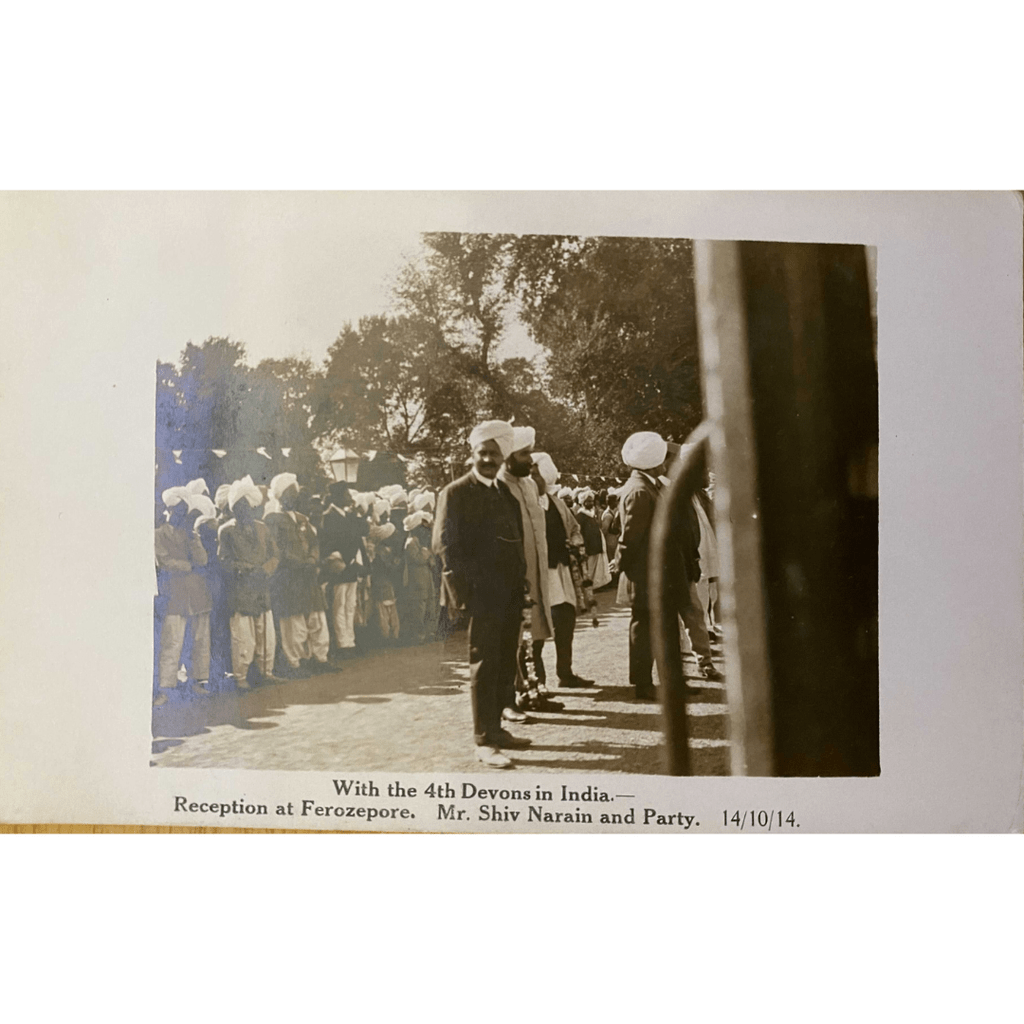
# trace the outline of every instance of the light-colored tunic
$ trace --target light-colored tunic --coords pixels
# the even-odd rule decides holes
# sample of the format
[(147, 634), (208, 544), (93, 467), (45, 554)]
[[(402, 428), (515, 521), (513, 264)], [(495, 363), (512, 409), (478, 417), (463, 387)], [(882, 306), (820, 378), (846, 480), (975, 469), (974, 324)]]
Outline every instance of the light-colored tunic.
[(532, 607), (530, 633), (534, 641), (553, 637), (551, 611), (553, 603), (549, 594), (548, 549), (544, 512), (540, 505), (536, 484), (529, 476), (522, 478), (515, 476), (503, 465), (499, 471), (499, 478), (517, 499), (522, 513), (524, 549), (526, 564), (526, 573)]

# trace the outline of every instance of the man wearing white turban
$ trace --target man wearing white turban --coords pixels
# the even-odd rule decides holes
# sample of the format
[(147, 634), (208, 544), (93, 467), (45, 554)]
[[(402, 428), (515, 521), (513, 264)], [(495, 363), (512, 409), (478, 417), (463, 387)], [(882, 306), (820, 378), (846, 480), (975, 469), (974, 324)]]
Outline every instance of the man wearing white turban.
[(299, 488), (295, 474), (286, 473), (273, 477), (269, 492), (280, 504), (280, 511), (266, 513), (264, 518), (279, 552), (279, 564), (270, 581), (271, 605), (276, 617), (284, 663), (279, 674), (287, 678), (303, 678), (312, 673), (329, 671), (328, 659), (330, 636), (323, 593), (318, 583), (319, 544), (316, 530), (305, 516), (298, 512)]
[[(480, 462), (482, 475), (488, 475), (485, 471), (493, 465), (494, 472), (489, 475), (492, 480), (495, 475), (501, 463), (513, 450), (515, 434), (514, 429), (508, 422), (499, 420), (490, 420), (480, 424), (474, 428), (469, 437), (469, 445), (473, 454), (473, 463), (475, 468)], [(499, 461), (495, 462), (491, 459), (478, 459), (477, 454), (483, 443), (489, 440), (493, 440), (501, 457)]]
[(504, 421), (487, 421), (471, 432), (472, 465), (470, 472), (443, 489), (439, 496), (433, 538), (434, 550), (442, 561), (443, 602), (454, 619), (463, 611), (469, 615), (469, 660), (471, 695), (477, 760), (491, 768), (509, 768), (512, 763), (500, 748), (520, 745), (502, 726), (502, 710), (514, 696), (517, 648), (526, 591), (526, 567), (523, 549), (523, 527), (519, 504), (497, 475), (504, 459), (512, 452), (513, 428)]
[[(573, 642), (579, 597), (570, 564), (573, 550), (579, 551), (584, 542), (578, 522), (563, 500), (554, 493), (558, 472), (548, 453), (537, 453), (534, 460), (533, 479), (539, 493), (539, 503), (545, 518), (548, 590), (550, 602), (556, 658), (556, 674), (561, 688), (593, 687), (595, 682), (576, 675), (573, 665)], [(547, 681), (542, 653), (544, 640), (535, 637), (532, 650), (535, 672), (541, 686)]]
[[(623, 461), (634, 470), (620, 492), (620, 518), (619, 565), (629, 581), (632, 601), (629, 641), (629, 677), (637, 700), (654, 700), (652, 640), (648, 585), (648, 567), (651, 524), (662, 487), (661, 479), (669, 446), (657, 433), (641, 432), (628, 438), (622, 450)], [(690, 508), (686, 521), (673, 524), (672, 566), (665, 575), (669, 585), (667, 599), (676, 603), (706, 678), (722, 678), (713, 664), (706, 629), (702, 629), (702, 618), (690, 595), (700, 574), (697, 547), (700, 527), (690, 530), (689, 518), (694, 516)]]
[(237, 687), (242, 690), (250, 689), (250, 667), (255, 663), (256, 681), (272, 681), (276, 642), (276, 637), (270, 603), (269, 580), (277, 568), (279, 556), (268, 525), (255, 517), (263, 496), (250, 477), (246, 477), (231, 484), (226, 502), (233, 518), (222, 525), (218, 534), (218, 557), (226, 579), (226, 610), (229, 618), (231, 669)]
[(622, 460), (631, 469), (641, 471), (657, 477), (664, 466), (668, 448), (667, 443), (657, 432), (643, 431), (632, 434), (625, 442), (622, 451)]
[[(499, 471), (498, 479), (507, 485), (510, 491), (519, 503), (523, 529), (526, 574), (530, 603), (530, 635), (535, 644), (553, 636), (552, 611), (548, 590), (548, 554), (544, 513), (540, 505), (538, 489), (530, 475), (533, 466), (532, 451), (536, 433), (532, 427), (515, 427), (514, 431), (513, 448)], [(503, 709), (503, 717), (510, 721), (526, 722), (527, 716), (513, 704)], [(528, 684), (520, 670), (516, 675), (516, 683), (520, 690), (519, 701), (524, 704)]]
[(154, 707), (167, 703), (169, 691), (176, 688), (178, 671), (187, 628), (191, 628), (193, 638), (191, 668), (197, 691), (207, 693), (210, 663), (210, 613), (212, 606), (209, 590), (202, 576), (195, 570), (207, 564), (207, 553), (193, 528), (202, 511), (202, 507), (192, 502), (193, 495), (186, 488), (174, 487), (163, 491), (162, 498), (168, 510), (168, 521), (155, 529), (155, 553), (158, 577), (158, 593), (167, 601), (160, 633), (158, 665), (160, 691), (154, 701)]
[(622, 459), (633, 472), (620, 492), (619, 513), (620, 517), (619, 564), (630, 585), (632, 604), (629, 638), (629, 678), (637, 700), (653, 700), (656, 696), (653, 685), (650, 610), (648, 600), (648, 555), (651, 523), (661, 488), (659, 477), (663, 470), (668, 445), (660, 435), (646, 431), (635, 433), (628, 438), (622, 448)]

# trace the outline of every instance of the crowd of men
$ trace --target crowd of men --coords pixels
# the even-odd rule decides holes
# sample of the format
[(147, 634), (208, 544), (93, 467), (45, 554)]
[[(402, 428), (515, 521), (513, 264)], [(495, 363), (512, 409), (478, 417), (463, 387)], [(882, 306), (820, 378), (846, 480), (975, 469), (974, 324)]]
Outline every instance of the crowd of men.
[[(621, 455), (631, 474), (620, 488), (558, 487), (559, 472), (549, 454), (536, 450), (535, 430), (495, 420), (480, 424), (470, 435), (469, 471), (439, 493), (393, 485), (368, 494), (335, 482), (322, 497), (304, 492), (294, 474), (283, 472), (261, 487), (248, 476), (218, 488), (212, 498), (203, 479), (164, 491), (157, 511), (156, 550), (158, 605), (157, 707), (191, 677), (193, 694), (210, 694), (212, 682), (245, 690), (261, 683), (340, 671), (345, 661), (370, 647), (424, 642), (442, 637), (468, 619), (470, 685), (477, 759), (487, 767), (511, 767), (507, 751), (530, 744), (506, 726), (530, 722), (529, 711), (562, 710), (548, 685), (543, 646), (552, 640), (557, 689), (589, 688), (597, 685), (574, 672), (573, 645), (577, 614), (586, 614), (597, 624), (594, 590), (618, 587), (617, 602), (630, 605), (629, 680), (638, 701), (655, 700), (647, 574), (651, 526), (671, 462), (681, 451), (651, 431), (628, 437)], [(680, 642), (690, 646), (706, 678), (720, 678), (710, 655), (718, 572), (710, 488), (685, 505), (673, 520), (668, 592), (685, 627)], [(187, 635), (191, 640), (190, 657), (182, 658)]]

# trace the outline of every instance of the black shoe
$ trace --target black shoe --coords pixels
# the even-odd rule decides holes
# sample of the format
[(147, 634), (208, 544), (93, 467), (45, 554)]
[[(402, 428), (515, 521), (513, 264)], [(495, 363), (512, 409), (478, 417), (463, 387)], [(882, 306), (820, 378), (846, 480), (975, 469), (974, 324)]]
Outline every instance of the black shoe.
[(528, 738), (517, 737), (510, 733), (506, 730), (502, 729), (496, 735), (491, 742), (496, 747), (500, 749), (521, 749), (530, 746), (533, 741)]
[(725, 679), (725, 676), (712, 664), (707, 664), (703, 666), (703, 676), (706, 680), (713, 681), (721, 681)]
[(656, 691), (652, 690), (637, 690), (634, 699), (641, 702), (656, 702), (658, 699)]
[(597, 685), (594, 681), (585, 679), (575, 674), (573, 676), (559, 680), (559, 688), (593, 688)]
[(533, 710), (544, 712), (552, 712), (564, 710), (564, 703), (542, 695), (533, 703)]

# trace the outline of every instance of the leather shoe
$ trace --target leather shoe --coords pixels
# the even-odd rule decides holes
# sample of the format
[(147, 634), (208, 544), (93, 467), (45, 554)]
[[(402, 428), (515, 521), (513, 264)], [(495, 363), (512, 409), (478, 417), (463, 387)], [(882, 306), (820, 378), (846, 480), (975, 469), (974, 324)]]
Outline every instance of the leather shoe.
[(559, 688), (594, 688), (596, 685), (593, 680), (587, 680), (575, 674), (565, 679), (559, 679)]
[(524, 713), (516, 709), (507, 707), (502, 712), (502, 719), (506, 721), (514, 722), (522, 724), (529, 722), (530, 718)]
[(512, 767), (512, 761), (493, 746), (476, 746), (476, 759), (486, 766), (499, 769), (503, 769)]
[(637, 691), (635, 697), (635, 701), (648, 702), (656, 702), (658, 698), (655, 690), (645, 691)]
[(536, 700), (533, 705), (534, 710), (550, 712), (560, 711), (564, 710), (565, 705), (561, 702), (553, 699), (547, 696), (541, 695)]
[(500, 749), (521, 749), (530, 746), (532, 742), (530, 738), (517, 737), (506, 730), (502, 728), (494, 738), (494, 746)]
[(712, 664), (703, 666), (703, 675), (705, 679), (712, 681), (722, 681), (726, 677)]

